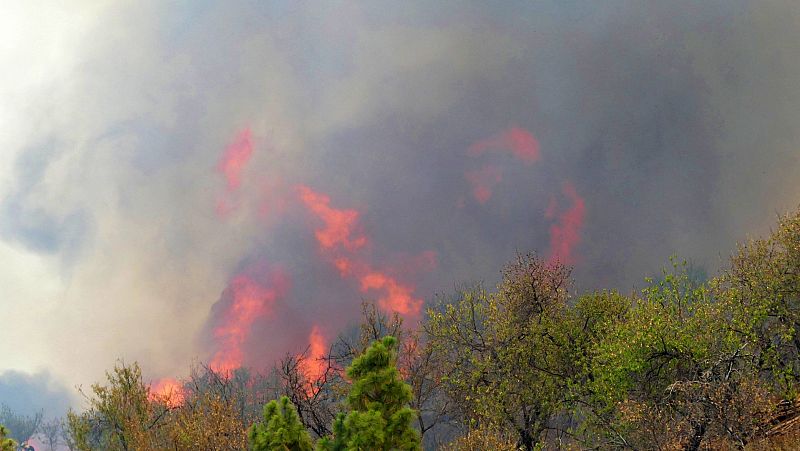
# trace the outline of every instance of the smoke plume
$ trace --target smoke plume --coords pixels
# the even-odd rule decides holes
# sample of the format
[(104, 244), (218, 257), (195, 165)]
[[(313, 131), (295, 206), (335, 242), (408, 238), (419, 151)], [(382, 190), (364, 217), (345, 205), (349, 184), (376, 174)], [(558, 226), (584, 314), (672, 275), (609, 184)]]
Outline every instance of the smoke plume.
[(397, 312), (412, 322), (423, 320), (425, 302), (463, 282), (496, 283), (502, 264), (525, 250), (574, 265), (575, 289), (634, 288), (676, 254), (713, 274), (739, 239), (766, 231), (776, 215), (800, 204), (800, 46), (800, 5), (795, 1), (758, 2), (743, 0), (648, 2), (613, 0), (602, 2), (372, 2), (329, 5), (312, 2), (141, 3), (121, 2), (64, 6), (14, 1), (0, 17), (0, 98), (0, 257), (6, 263), (0, 273), (0, 370), (47, 371), (66, 387), (98, 381), (118, 358), (140, 361), (149, 378), (180, 377), (198, 359), (224, 371), (243, 364), (265, 369), (283, 355), (318, 350), (357, 319), (361, 300), (374, 300), (385, 312)]

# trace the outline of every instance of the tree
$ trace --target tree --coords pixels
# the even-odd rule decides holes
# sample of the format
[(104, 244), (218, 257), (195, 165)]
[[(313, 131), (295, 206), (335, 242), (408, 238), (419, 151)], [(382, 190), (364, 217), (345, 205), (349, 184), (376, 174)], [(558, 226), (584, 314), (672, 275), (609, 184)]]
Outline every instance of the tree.
[[(273, 375), (264, 374), (245, 368), (238, 368), (233, 371), (223, 374), (206, 365), (200, 365), (193, 368), (187, 380), (182, 384), (184, 401), (173, 413), (172, 417), (178, 419), (186, 427), (204, 434), (216, 434), (220, 436), (226, 436), (240, 429), (237, 439), (246, 441), (246, 426), (258, 421), (263, 412), (263, 407), (269, 400), (277, 398), (280, 394), (278, 379)], [(213, 430), (206, 430), (201, 424), (209, 420), (203, 415), (206, 411), (218, 416)]]
[(515, 437), (504, 432), (502, 428), (498, 428), (488, 424), (481, 424), (481, 425), (468, 431), (461, 436), (439, 448), (442, 451), (462, 451), (481, 450), (504, 451), (518, 451), (517, 441)]
[(54, 451), (58, 448), (62, 432), (61, 428), (62, 424), (61, 419), (56, 418), (42, 423), (40, 429), (41, 435), (42, 435), (49, 450)]
[(279, 400), (273, 400), (264, 406), (263, 423), (255, 423), (249, 431), (249, 439), (252, 449), (256, 451), (284, 450), (291, 451), (311, 451), (313, 447), (311, 438), (301, 422), (294, 406), (288, 397), (284, 396)]
[(236, 450), (247, 449), (247, 436), (244, 425), (238, 411), (236, 398), (225, 398), (213, 392), (204, 392), (185, 400), (183, 404), (172, 412), (166, 425), (170, 438), (172, 449), (183, 450), (211, 449), (216, 450)]
[(548, 428), (553, 415), (564, 407), (573, 375), (578, 369), (573, 364), (575, 338), (570, 334), (567, 304), (568, 297), (569, 269), (561, 265), (544, 262), (531, 255), (522, 255), (504, 268), (502, 281), (493, 294), (479, 287), (464, 291), (455, 302), (446, 304), (439, 311), (431, 310), (425, 328), (436, 355), (435, 359), (440, 367), (452, 402), (469, 426), (489, 423), (516, 434), (520, 445), (528, 451), (535, 448)]
[[(349, 336), (341, 335), (332, 350), (331, 355), (327, 360), (335, 363), (337, 368), (346, 368), (375, 341), (387, 336), (393, 336), (398, 340), (397, 357), (397, 366), (405, 381), (411, 386), (412, 392), (411, 408), (417, 412), (417, 425), (426, 448), (435, 446), (433, 434), (425, 434), (440, 426), (452, 423), (452, 406), (443, 389), (440, 369), (429, 342), (424, 337), (423, 331), (411, 329), (405, 326), (403, 319), (398, 313), (387, 314), (381, 311), (375, 303), (362, 302), (362, 318), (357, 335)], [(344, 386), (348, 383), (343, 376), (332, 379), (334, 385)], [(346, 387), (335, 387), (332, 391), (346, 393)]]
[(13, 412), (8, 405), (3, 404), (0, 408), (0, 423), (6, 426), (10, 431), (9, 436), (17, 442), (22, 443), (33, 437), (37, 433), (42, 421), (43, 416), (43, 412), (39, 411), (31, 415), (24, 415)]
[(318, 448), (322, 450), (414, 450), (421, 449), (419, 432), (412, 425), (416, 414), (408, 405), (412, 398), (411, 388), (403, 381), (397, 368), (397, 339), (387, 336), (371, 345), (364, 354), (355, 359), (347, 371), (347, 375), (353, 382), (347, 401), (349, 414), (339, 413), (333, 425), (333, 437), (325, 437), (318, 442)]
[(4, 426), (0, 424), (0, 451), (15, 451), (17, 446), (16, 441), (12, 439), (7, 437), (9, 433), (8, 429)]
[(320, 358), (316, 365), (321, 365), (320, 370), (314, 372), (306, 371), (310, 362), (309, 347), (304, 352), (298, 355), (289, 353), (280, 362), (277, 371), (281, 381), (282, 392), (297, 410), (301, 423), (317, 437), (322, 437), (331, 433), (331, 425), (339, 409), (343, 384), (341, 370), (336, 365), (330, 354)]
[(800, 380), (800, 211), (779, 218), (778, 228), (766, 239), (751, 240), (739, 247), (738, 253), (731, 258), (731, 266), (718, 281), (718, 295), (730, 317), (731, 331), (750, 346), (755, 354), (759, 368), (784, 398), (791, 399), (798, 395), (798, 384)]
[(752, 352), (747, 343), (728, 326), (730, 314), (707, 286), (692, 281), (682, 264), (646, 288), (630, 310), (606, 332), (605, 339), (597, 343), (593, 351), (592, 376), (588, 384), (586, 401), (595, 416), (588, 425), (604, 432), (607, 440), (606, 445), (660, 449), (673, 448), (696, 450), (710, 445), (740, 447), (762, 432), (763, 426), (761, 419), (769, 416), (773, 401), (767, 389), (758, 379)]
[(112, 372), (106, 372), (108, 385), (92, 384), (92, 396), (86, 396), (90, 406), (89, 410), (80, 414), (73, 412), (68, 412), (68, 423), (71, 439), (75, 447), (81, 450), (101, 449), (108, 450), (165, 449), (168, 438), (165, 427), (168, 419), (168, 414), (172, 408), (169, 400), (151, 399), (150, 387), (143, 382), (140, 366), (136, 363), (129, 366), (120, 362)]

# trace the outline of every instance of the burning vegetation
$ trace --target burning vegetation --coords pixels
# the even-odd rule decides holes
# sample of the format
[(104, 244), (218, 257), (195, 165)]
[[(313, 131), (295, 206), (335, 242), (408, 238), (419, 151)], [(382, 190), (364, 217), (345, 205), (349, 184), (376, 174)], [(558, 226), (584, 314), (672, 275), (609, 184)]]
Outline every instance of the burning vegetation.
[[(234, 279), (230, 315), (219, 326), (221, 347), (209, 364), (195, 367), (188, 378), (146, 382), (138, 364), (118, 363), (104, 383), (94, 384), (86, 394), (88, 410), (70, 413), (62, 426), (69, 449), (307, 449), (373, 449), (576, 449), (791, 449), (800, 435), (798, 407), (800, 331), (800, 211), (781, 218), (771, 237), (746, 241), (718, 276), (702, 281), (678, 261), (639, 293), (605, 291), (577, 294), (572, 291), (570, 269), (554, 257), (543, 259), (534, 254), (520, 255), (502, 269), (502, 281), (492, 289), (477, 284), (430, 303), (426, 315), (417, 317), (388, 303), (363, 303), (361, 325), (356, 333), (342, 332), (333, 341), (322, 324), (311, 327), (304, 352), (289, 353), (273, 367), (251, 368), (243, 366), (241, 343), (252, 323), (243, 319), (265, 314), (287, 286), (277, 271), (268, 287), (242, 278)], [(348, 224), (341, 233), (321, 234), (321, 250), (358, 251), (366, 242), (351, 237), (357, 214), (332, 210), (325, 197), (316, 196), (325, 215), (342, 219), (325, 223), (324, 232), (336, 224)], [(575, 205), (554, 217), (565, 230), (583, 208)], [(565, 184), (565, 197), (573, 197)]]

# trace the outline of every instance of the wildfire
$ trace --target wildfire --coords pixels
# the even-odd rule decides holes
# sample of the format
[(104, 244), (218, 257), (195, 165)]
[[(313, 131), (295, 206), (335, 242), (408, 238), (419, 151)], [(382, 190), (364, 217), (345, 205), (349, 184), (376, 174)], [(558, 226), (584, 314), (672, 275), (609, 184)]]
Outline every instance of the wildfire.
[[(467, 150), (467, 154), (472, 157), (478, 157), (490, 152), (499, 153), (507, 152), (527, 166), (537, 162), (540, 158), (540, 145), (532, 133), (518, 126), (513, 126), (486, 139), (481, 140), (471, 145)], [(494, 187), (503, 181), (503, 172), (501, 168), (492, 164), (485, 164), (478, 169), (465, 171), (464, 177), (472, 188), (472, 195), (479, 204), (484, 205), (491, 199)], [(463, 200), (459, 200), (459, 206), (463, 206)]]
[(229, 307), (224, 313), (221, 324), (214, 329), (213, 333), (218, 343), (218, 349), (211, 360), (210, 367), (216, 371), (227, 373), (241, 366), (243, 362), (243, 352), (242, 347), (246, 340), (254, 320), (270, 312), (272, 306), (278, 297), (283, 296), (290, 283), (289, 276), (277, 269), (271, 274), (272, 282), (269, 286), (260, 283), (248, 275), (241, 274), (233, 278), (226, 291), (232, 300)]
[(359, 212), (351, 209), (337, 209), (330, 206), (330, 198), (326, 195), (318, 193), (306, 186), (299, 186), (298, 191), (301, 200), (308, 210), (322, 222), (323, 226), (314, 232), (323, 254), (327, 256), (342, 278), (355, 278), (362, 292), (378, 291), (378, 304), (386, 311), (399, 313), (409, 317), (418, 317), (423, 301), (413, 296), (414, 287), (400, 282), (386, 271), (375, 268), (369, 261), (363, 248), (368, 241), (367, 236), (356, 232), (359, 228), (358, 222)]
[[(314, 225), (313, 233), (320, 257), (334, 269), (342, 279), (351, 282), (354, 290), (373, 297), (381, 309), (389, 313), (397, 313), (412, 321), (418, 319), (423, 305), (423, 300), (415, 295), (416, 286), (407, 279), (415, 279), (417, 273), (433, 270), (437, 264), (437, 253), (428, 250), (418, 256), (396, 255), (377, 264), (371, 255), (376, 245), (361, 224), (362, 212), (353, 208), (336, 208), (329, 195), (302, 184), (296, 185), (277, 176), (262, 180), (254, 180), (252, 186), (259, 200), (248, 206), (254, 208), (254, 216), (269, 226), (274, 220), (286, 220), (285, 211), (298, 205), (305, 209)], [(290, 278), (280, 270), (258, 271), (251, 267), (232, 277), (221, 301), (225, 307), (217, 317), (212, 331), (216, 346), (210, 362), (211, 369), (227, 374), (245, 363), (244, 349), (254, 324), (260, 318), (270, 315), (277, 300), (284, 295), (290, 284)], [(497, 185), (503, 182), (504, 174), (500, 161), (487, 157), (502, 154), (509, 155), (527, 167), (541, 159), (539, 143), (532, 133), (518, 126), (512, 126), (488, 138), (476, 142), (467, 149), (468, 156), (483, 159), (464, 174), (476, 202), (482, 205), (490, 200)], [(550, 228), (550, 260), (572, 264), (575, 259), (575, 249), (579, 242), (585, 214), (585, 204), (573, 185), (568, 182), (563, 184), (561, 197), (570, 202), (569, 207), (562, 211), (554, 195), (545, 216), (552, 221)], [(237, 207), (245, 169), (254, 152), (253, 137), (250, 128), (243, 128), (225, 149), (216, 167), (225, 179), (225, 191), (218, 206), (221, 218)], [(324, 373), (326, 363), (319, 358), (326, 356), (328, 343), (320, 325), (314, 324), (308, 335), (309, 348), (301, 369), (310, 381)], [(161, 394), (162, 386), (156, 385), (154, 391)]]
[(472, 187), (473, 196), (479, 204), (484, 205), (491, 197), (494, 186), (501, 182), (503, 177), (501, 168), (491, 165), (486, 165), (479, 169), (474, 171), (466, 171), (465, 177)]
[(226, 217), (238, 207), (238, 199), (236, 193), (241, 184), (242, 178), (242, 172), (249, 161), (253, 153), (253, 142), (251, 130), (248, 127), (239, 132), (232, 142), (227, 146), (217, 165), (217, 169), (223, 176), (226, 182), (226, 191), (222, 197), (217, 200), (216, 208), (216, 212), (219, 217)]
[(232, 191), (238, 189), (241, 184), (241, 175), (244, 168), (253, 154), (253, 142), (251, 130), (245, 127), (226, 148), (221, 158), (218, 163), (218, 169), (223, 175), (226, 181), (228, 189)]
[(414, 288), (402, 284), (393, 278), (377, 271), (373, 271), (367, 273), (360, 277), (360, 288), (362, 292), (367, 292), (371, 290), (381, 290), (385, 293), (378, 298), (378, 305), (385, 310), (399, 313), (406, 316), (417, 316), (421, 309), (423, 303), (421, 299), (414, 298), (412, 294)]
[(562, 193), (573, 204), (565, 211), (559, 211), (558, 203), (555, 197), (551, 197), (545, 216), (549, 219), (556, 221), (550, 226), (550, 260), (568, 264), (575, 264), (574, 249), (581, 240), (580, 234), (585, 217), (585, 201), (577, 192), (573, 184), (565, 181), (562, 188)]
[(540, 146), (533, 134), (523, 128), (517, 126), (513, 126), (508, 129), (497, 134), (489, 138), (477, 142), (470, 147), (468, 151), (469, 155), (475, 157), (491, 151), (497, 152), (510, 151), (514, 156), (527, 165), (533, 164), (539, 160), (540, 156)]
[(329, 249), (339, 245), (349, 250), (357, 250), (366, 244), (367, 240), (365, 236), (361, 235), (352, 236), (355, 232), (359, 215), (358, 211), (350, 209), (341, 210), (330, 207), (330, 198), (326, 195), (315, 192), (308, 187), (301, 185), (298, 190), (302, 201), (310, 211), (323, 221), (325, 226), (314, 233), (320, 245), (324, 248)]
[(150, 387), (149, 398), (152, 401), (159, 401), (164, 403), (170, 407), (178, 407), (184, 403), (184, 394), (183, 387), (178, 380), (171, 378), (164, 378), (153, 381)]
[(305, 358), (302, 362), (303, 366), (301, 369), (306, 377), (307, 380), (312, 381), (316, 380), (322, 376), (326, 370), (327, 364), (324, 360), (328, 350), (328, 343), (319, 326), (315, 324), (312, 328), (308, 337), (309, 345), (308, 352)]

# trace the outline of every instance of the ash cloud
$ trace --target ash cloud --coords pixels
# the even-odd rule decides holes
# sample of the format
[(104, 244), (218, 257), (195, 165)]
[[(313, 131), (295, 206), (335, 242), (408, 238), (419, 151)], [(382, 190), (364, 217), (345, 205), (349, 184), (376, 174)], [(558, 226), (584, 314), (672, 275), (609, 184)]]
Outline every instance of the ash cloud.
[[(0, 303), (13, 325), (0, 331), (0, 354), (8, 368), (47, 368), (70, 385), (98, 380), (117, 357), (140, 360), (153, 377), (181, 375), (192, 361), (213, 356), (213, 328), (230, 302), (229, 282), (256, 261), (281, 267), (292, 279), (291, 287), (274, 305), (273, 314), (254, 319), (244, 345), (247, 363), (264, 367), (285, 353), (302, 350), (316, 323), (329, 338), (356, 318), (362, 293), (356, 281), (342, 278), (315, 241), (315, 222), (293, 193), (298, 184), (329, 196), (334, 209), (355, 209), (369, 244), (358, 258), (416, 288), (413, 295), (425, 299), (469, 280), (497, 281), (500, 266), (518, 250), (551, 253), (548, 203), (568, 182), (585, 203), (579, 241), (571, 250), (578, 288), (614, 287), (629, 290), (678, 253), (713, 273), (740, 238), (766, 231), (775, 214), (800, 204), (800, 123), (800, 49), (799, 7), (793, 2), (619, 2), (440, 3), (378, 2), (332, 6), (295, 2), (162, 5), (118, 4), (86, 8), (83, 15), (47, 10), (43, 18), (67, 16), (65, 51), (50, 53), (50, 41), (17, 42), (34, 56), (27, 66), (15, 67), (0, 93), (24, 100), (18, 109), (1, 111), (15, 128), (1, 134), (4, 166), (0, 173), (0, 255), (34, 268), (51, 281), (43, 292), (30, 277), (11, 293), (0, 288)], [(470, 154), (469, 149), (515, 127), (530, 132), (539, 144), (538, 161), (526, 165), (508, 151)], [(232, 194), (216, 168), (225, 149), (245, 128), (251, 132), (253, 151)], [(497, 167), (489, 197), (478, 203), (466, 174)], [(7, 344), (32, 324), (41, 332), (17, 349)], [(414, 272), (415, 257), (435, 254), (436, 267)], [(231, 200), (231, 210), (221, 218), (216, 207), (220, 199)], [(52, 140), (40, 157), (41, 136)], [(0, 54), (4, 67), (16, 55)], [(36, 83), (16, 83), (42, 73)]]

